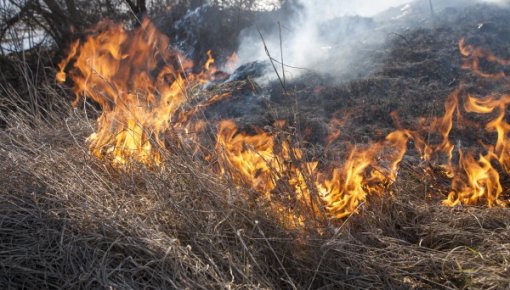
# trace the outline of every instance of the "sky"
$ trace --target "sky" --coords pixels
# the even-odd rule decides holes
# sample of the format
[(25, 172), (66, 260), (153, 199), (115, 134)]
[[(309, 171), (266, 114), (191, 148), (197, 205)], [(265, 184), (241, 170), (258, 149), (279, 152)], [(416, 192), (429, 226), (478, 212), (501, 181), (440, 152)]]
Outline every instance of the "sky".
[[(357, 15), (369, 17), (384, 11), (389, 8), (405, 4), (412, 2), (412, 0), (300, 0), (306, 7), (310, 8), (314, 11), (320, 11), (319, 15), (322, 17), (331, 18), (344, 15)], [(260, 6), (274, 7), (275, 0), (260, 0)], [(510, 0), (480, 0), (486, 2), (505, 4), (510, 2)], [(424, 2), (429, 0), (420, 0)]]
[(407, 0), (386, 0), (382, 1), (368, 0), (358, 0), (354, 1), (344, 0), (304, 0), (303, 2), (307, 7), (319, 12), (320, 16), (328, 18), (331, 18), (343, 15), (349, 15), (372, 16), (389, 8), (408, 3), (411, 1)]
[[(354, 1), (350, 0), (300, 0), (306, 7), (311, 8), (316, 11), (322, 9), (322, 16), (329, 18), (348, 14), (351, 15), (372, 16), (389, 8), (411, 2), (408, 0), (359, 0)], [(268, 9), (272, 9), (275, 5), (276, 0), (259, 0), (259, 7), (268, 7)]]

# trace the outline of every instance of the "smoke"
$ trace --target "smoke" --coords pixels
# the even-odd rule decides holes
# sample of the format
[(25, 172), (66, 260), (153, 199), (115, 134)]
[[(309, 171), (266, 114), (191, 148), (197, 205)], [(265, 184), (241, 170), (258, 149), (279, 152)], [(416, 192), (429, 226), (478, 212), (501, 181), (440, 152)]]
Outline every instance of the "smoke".
[(446, 8), (474, 4), (480, 1), (501, 4), (507, 4), (510, 0), (432, 0), (432, 8), (428, 0), (411, 1), (407, 0), (360, 0), (356, 1), (342, 0), (300, 0), (301, 7), (290, 17), (286, 19), (281, 19), (280, 25), (275, 22), (272, 29), (261, 31), (264, 41), (263, 42), (256, 28), (250, 28), (243, 32), (238, 51), (239, 64), (269, 59), (264, 46), (264, 42), (278, 72), (282, 76), (281, 59), (285, 65), (285, 73), (288, 78), (297, 76), (308, 70), (326, 73), (346, 79), (364, 74), (374, 69), (374, 62), (370, 60), (388, 37), (388, 35), (413, 26), (430, 24), (432, 11), (438, 12)]
[[(285, 75), (290, 78), (297, 76), (307, 70), (338, 74), (348, 70), (355, 50), (372, 46), (376, 43), (382, 41), (381, 36), (374, 37), (374, 30), (376, 26), (373, 19), (369, 18), (389, 8), (404, 4), (409, 0), (376, 1), (372, 0), (349, 1), (327, 0), (301, 0), (301, 8), (294, 13), (290, 19), (282, 19), (279, 26), (276, 22), (271, 30), (261, 31), (268, 51), (281, 75), (282, 75), (281, 59), (285, 65)], [(255, 28), (251, 28), (243, 33), (238, 55), (241, 64), (249, 62), (269, 59), (262, 40)]]
[(500, 5), (509, 6), (510, 6), (510, 0), (484, 0), (484, 2), (492, 3)]
[(410, 0), (393, 0), (379, 1), (369, 0), (347, 1), (341, 1), (327, 0), (325, 1), (313, 0), (302, 1), (311, 19), (315, 17), (318, 24), (322, 20), (326, 20), (332, 17), (337, 17), (347, 15), (355, 15), (369, 17), (373, 16), (389, 8), (408, 3)]

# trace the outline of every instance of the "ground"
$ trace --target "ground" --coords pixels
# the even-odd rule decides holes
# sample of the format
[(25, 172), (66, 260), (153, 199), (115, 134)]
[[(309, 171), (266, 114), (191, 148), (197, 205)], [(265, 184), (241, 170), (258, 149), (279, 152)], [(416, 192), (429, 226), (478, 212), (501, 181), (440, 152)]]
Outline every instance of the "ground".
[[(71, 109), (67, 90), (50, 82), (30, 89), (52, 98), (49, 106), (32, 102), (2, 103), (0, 145), (0, 284), (12, 289), (28, 288), (195, 289), (357, 289), (364, 288), (429, 289), (504, 289), (510, 287), (510, 212), (507, 208), (480, 206), (445, 207), (440, 202), (448, 194), (448, 180), (440, 174), (428, 174), (438, 167), (420, 162), (420, 157), (412, 148), (401, 163), (397, 181), (383, 194), (371, 196), (359, 207), (359, 212), (341, 220), (310, 219), (305, 229), (287, 228), (271, 208), (257, 201), (251, 189), (236, 186), (215, 173), (210, 163), (181, 148), (173, 148), (164, 158), (164, 166), (156, 170), (142, 166), (127, 172), (89, 154), (85, 139), (94, 131), (95, 121), (81, 109)], [(294, 127), (310, 158), (333, 160), (342, 158), (329, 156), (324, 140), (329, 120), (348, 116), (340, 137), (360, 145), (380, 140), (398, 126), (391, 113), (397, 111), (402, 127), (412, 127), (420, 116), (443, 116), (446, 97), (461, 85), (465, 92), (483, 95), (493, 92), (505, 93), (509, 90), (506, 81), (487, 81), (462, 68), (458, 42), (463, 37), (472, 44), (481, 45), (507, 59), (510, 36), (509, 11), (479, 6), (439, 16), (425, 28), (407, 30), (389, 40), (373, 68), (355, 80), (339, 81), (330, 75), (311, 73), (289, 82), (286, 94), (279, 81), (264, 87), (240, 79), (233, 97), (208, 109), (204, 114), (212, 122), (226, 117), (235, 119), (239, 127), (251, 131), (253, 126), (265, 128), (281, 117)], [(458, 129), (451, 136), (470, 146), (477, 146), (472, 133)], [(231, 88), (232, 82), (210, 87), (211, 91)], [(10, 91), (8, 100), (15, 99), (20, 92)], [(508, 183), (508, 176), (503, 176), (503, 184)]]

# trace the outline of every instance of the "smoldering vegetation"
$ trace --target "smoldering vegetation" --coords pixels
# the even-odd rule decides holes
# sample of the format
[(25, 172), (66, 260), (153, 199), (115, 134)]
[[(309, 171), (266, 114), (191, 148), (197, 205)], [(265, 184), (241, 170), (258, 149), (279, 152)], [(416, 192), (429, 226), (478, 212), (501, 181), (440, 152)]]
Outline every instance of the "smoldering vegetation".
[[(371, 197), (359, 207), (359, 213), (339, 221), (314, 219), (305, 229), (288, 229), (268, 205), (256, 202), (256, 193), (214, 173), (212, 163), (177, 145), (163, 154), (163, 166), (155, 170), (139, 164), (127, 172), (91, 155), (85, 139), (95, 130), (95, 119), (100, 113), (97, 105), (86, 102), (75, 108), (71, 107), (72, 93), (69, 87), (55, 84), (55, 63), (62, 51), (43, 46), (29, 51), (2, 56), (2, 89), (0, 107), (0, 283), (7, 289), (61, 288), (126, 289), (358, 289), (362, 288), (417, 289), (504, 289), (510, 287), (510, 211), (506, 208), (471, 206), (444, 207), (440, 202), (448, 192), (448, 181), (434, 175), (425, 175), (417, 154), (409, 153), (401, 163), (398, 179), (384, 195)], [(233, 97), (207, 108), (202, 116), (211, 123), (226, 118), (235, 120), (240, 128), (266, 127), (283, 118), (293, 129), (290, 134), (303, 143), (309, 158), (328, 158), (324, 142), (331, 118), (345, 119), (342, 137), (358, 145), (380, 139), (397, 126), (411, 125), (419, 116), (439, 116), (444, 114), (443, 104), (449, 93), (462, 85), (465, 92), (483, 95), (496, 91), (508, 92), (507, 83), (481, 80), (471, 72), (462, 70), (457, 41), (463, 37), (508, 59), (510, 39), (509, 11), (499, 6), (465, 3), (454, 8), (436, 6), (432, 17), (428, 6), (412, 10), (405, 21), (389, 20), (401, 15), (402, 10), (390, 10), (379, 16), (385, 18), (351, 16), (335, 17), (319, 25), (318, 29), (336, 32), (320, 36), (325, 43), (332, 43), (328, 53), (298, 69), (286, 67), (289, 73), (283, 86), (265, 54), (261, 63), (248, 63), (200, 92), (204, 96), (231, 89)], [(236, 51), (242, 56), (243, 45), (263, 46), (260, 36), (247, 40), (255, 22), (270, 46), (272, 32), (277, 45), (269, 51), (276, 60), (280, 59), (278, 26), (273, 19), (282, 14), (282, 23), (301, 9), (291, 5), (289, 10), (238, 14), (233, 10), (199, 6), (177, 16), (155, 18), (154, 22), (199, 64), (209, 48), (221, 59)], [(453, 137), (468, 145), (477, 143), (471, 132), (457, 131)], [(294, 65), (289, 50), (283, 49), (284, 67)], [(211, 26), (218, 31), (212, 34), (203, 29), (213, 20), (221, 23)], [(372, 43), (362, 42), (375, 32), (381, 37)], [(396, 124), (391, 112), (398, 112), (400, 124)], [(294, 33), (282, 29), (283, 39)], [(508, 189), (510, 180), (506, 176), (502, 182)], [(281, 63), (274, 65), (282, 78)], [(358, 38), (346, 37), (354, 29)]]

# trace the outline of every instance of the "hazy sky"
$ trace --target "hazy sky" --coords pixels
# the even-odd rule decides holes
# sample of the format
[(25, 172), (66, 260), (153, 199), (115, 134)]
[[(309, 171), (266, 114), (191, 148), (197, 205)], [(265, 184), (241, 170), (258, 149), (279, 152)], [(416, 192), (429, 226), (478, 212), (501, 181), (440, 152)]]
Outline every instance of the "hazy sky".
[[(348, 14), (354, 15), (371, 16), (383, 11), (391, 7), (407, 3), (411, 0), (355, 0), (357, 1), (349, 0), (301, 0), (302, 3), (313, 11), (321, 11), (322, 16), (328, 18)], [(270, 10), (275, 4), (276, 0), (261, 0), (256, 3), (262, 7), (268, 7)]]
[[(412, 2), (412, 0), (338, 0), (300, 0), (310, 11), (313, 11), (318, 14), (317, 17), (326, 18), (330, 18), (343, 15), (351, 15), (372, 16), (389, 8)], [(479, 0), (481, 1), (497, 3), (509, 3), (510, 0)], [(265, 5), (262, 3), (273, 3), (277, 0), (260, 0), (259, 5)], [(274, 7), (274, 4), (273, 4), (268, 7)], [(419, 0), (422, 1), (429, 1), (427, 0)]]
[(370, 0), (359, 0), (355, 1), (345, 0), (305, 0), (307, 6), (323, 7), (324, 11), (324, 16), (328, 17), (332, 17), (347, 14), (353, 14), (365, 16), (372, 16), (389, 8), (411, 2), (408, 0), (386, 0), (382, 1)]

